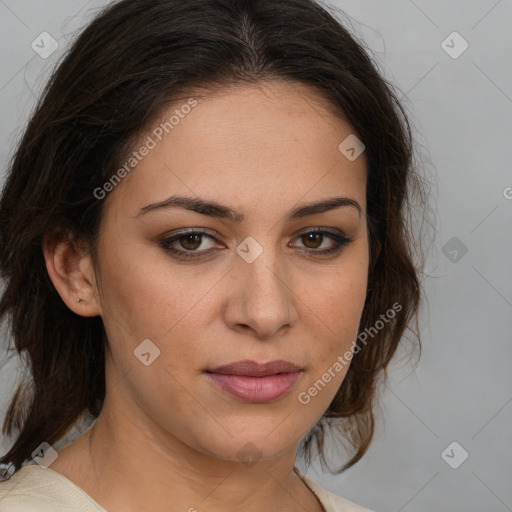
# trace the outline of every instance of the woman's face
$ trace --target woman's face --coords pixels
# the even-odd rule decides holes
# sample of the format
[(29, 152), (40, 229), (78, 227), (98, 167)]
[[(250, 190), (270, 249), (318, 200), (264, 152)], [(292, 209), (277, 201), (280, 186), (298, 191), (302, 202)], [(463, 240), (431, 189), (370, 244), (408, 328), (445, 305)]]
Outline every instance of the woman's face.
[[(332, 114), (310, 90), (300, 85), (272, 82), (264, 85), (233, 88), (189, 103), (185, 99), (162, 114), (162, 124), (175, 116), (159, 141), (159, 120), (136, 146), (139, 162), (106, 197), (99, 241), (97, 276), (102, 294), (97, 300), (112, 354), (107, 353), (107, 405), (115, 403), (118, 411), (167, 443), (189, 447), (219, 459), (270, 458), (292, 450), (321, 417), (340, 386), (349, 367), (344, 354), (353, 348), (366, 295), (369, 256), (366, 223), (366, 172), (364, 155), (350, 160), (337, 148), (353, 130)], [(215, 377), (207, 370), (244, 360), (260, 363), (283, 360), (299, 367), (301, 371), (267, 377)], [(349, 198), (353, 203), (308, 210), (302, 208), (336, 198)], [(181, 206), (164, 203), (170, 198), (181, 196)]]

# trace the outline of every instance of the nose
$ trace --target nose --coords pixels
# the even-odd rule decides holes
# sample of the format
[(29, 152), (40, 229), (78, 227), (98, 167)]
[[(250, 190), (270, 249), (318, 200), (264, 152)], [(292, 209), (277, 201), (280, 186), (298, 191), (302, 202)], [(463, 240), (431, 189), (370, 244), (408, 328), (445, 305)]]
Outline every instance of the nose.
[(224, 312), (226, 324), (232, 329), (242, 333), (250, 332), (259, 339), (267, 339), (273, 336), (287, 332), (297, 321), (297, 297), (293, 291), (293, 285), (289, 275), (279, 265), (278, 258), (270, 251), (264, 251), (254, 262), (248, 263), (239, 257), (234, 263), (235, 267), (229, 274), (231, 279), (230, 290)]

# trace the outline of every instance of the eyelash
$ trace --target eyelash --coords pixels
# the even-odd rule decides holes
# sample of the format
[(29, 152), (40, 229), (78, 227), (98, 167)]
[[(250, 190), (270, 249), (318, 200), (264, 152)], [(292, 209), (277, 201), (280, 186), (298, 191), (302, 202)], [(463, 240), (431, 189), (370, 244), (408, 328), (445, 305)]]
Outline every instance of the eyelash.
[[(165, 238), (160, 241), (160, 245), (166, 252), (175, 254), (182, 258), (189, 259), (204, 257), (205, 254), (213, 252), (215, 249), (207, 251), (189, 250), (183, 249), (183, 250), (171, 248), (170, 245), (186, 235), (203, 235), (215, 241), (215, 237), (207, 233), (206, 229), (194, 228), (190, 228), (190, 230), (183, 231), (172, 236)], [(340, 233), (326, 229), (314, 228), (300, 233), (297, 238), (307, 235), (311, 233), (325, 235), (335, 243), (335, 246), (329, 249), (319, 250), (306, 248), (301, 251), (314, 256), (326, 256), (339, 253), (350, 243), (354, 241)]]

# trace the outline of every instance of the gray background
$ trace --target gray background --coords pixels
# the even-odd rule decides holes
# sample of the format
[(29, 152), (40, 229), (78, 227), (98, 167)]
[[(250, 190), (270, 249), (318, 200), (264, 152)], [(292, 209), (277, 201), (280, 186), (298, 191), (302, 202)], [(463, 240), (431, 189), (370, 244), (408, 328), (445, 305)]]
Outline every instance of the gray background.
[[(512, 511), (512, 334), (512, 187), (510, 148), (512, 143), (511, 0), (448, 1), (404, 0), (332, 1), (354, 19), (352, 28), (373, 51), (387, 77), (399, 87), (417, 130), (417, 137), (431, 161), (437, 183), (432, 200), (437, 215), (436, 238), (430, 252), (424, 282), (429, 304), (422, 314), (423, 355), (416, 368), (409, 358), (410, 347), (406, 344), (393, 363), (383, 394), (374, 441), (364, 459), (343, 475), (324, 474), (317, 460), (307, 474), (325, 487), (356, 502), (379, 511), (480, 511), (493, 512)], [(25, 1), (0, 0), (0, 100), (2, 116), (0, 124), (0, 160), (4, 174), (8, 157), (43, 85), (74, 32), (86, 24), (97, 8), (108, 2), (77, 0)], [(6, 361), (3, 351), (0, 376), (0, 420), (4, 417), (15, 379), (22, 369), (15, 358)], [(45, 60), (33, 51), (30, 44), (45, 30), (59, 42), (59, 49)], [(470, 45), (461, 55), (463, 40), (448, 35), (455, 31)], [(2, 454), (11, 445), (3, 439)], [(463, 449), (469, 456), (461, 465)], [(454, 470), (445, 460), (459, 466)], [(338, 466), (331, 457), (331, 468)]]

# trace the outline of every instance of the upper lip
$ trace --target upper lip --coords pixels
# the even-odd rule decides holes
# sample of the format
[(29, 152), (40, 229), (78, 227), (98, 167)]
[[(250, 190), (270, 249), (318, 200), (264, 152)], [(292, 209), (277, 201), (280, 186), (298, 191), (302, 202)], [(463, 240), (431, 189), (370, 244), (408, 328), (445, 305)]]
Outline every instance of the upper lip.
[(260, 363), (250, 360), (239, 361), (211, 369), (206, 370), (207, 372), (212, 373), (240, 375), (258, 377), (272, 375), (279, 373), (288, 373), (300, 371), (302, 368), (290, 362), (282, 360), (276, 360), (265, 363)]

